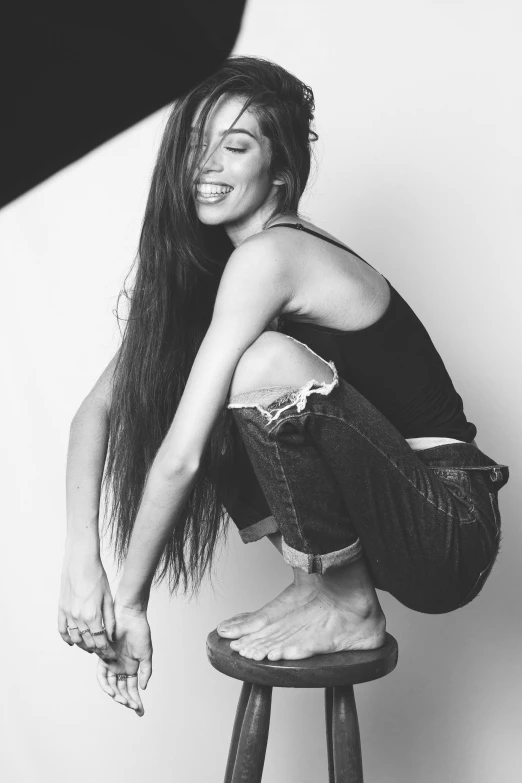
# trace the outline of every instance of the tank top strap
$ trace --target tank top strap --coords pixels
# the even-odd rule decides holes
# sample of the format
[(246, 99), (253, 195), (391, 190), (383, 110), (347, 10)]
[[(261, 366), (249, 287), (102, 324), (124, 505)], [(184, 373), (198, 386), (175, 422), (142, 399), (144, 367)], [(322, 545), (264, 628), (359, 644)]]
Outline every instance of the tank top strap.
[(302, 230), (341, 248), (353, 254), (373, 269), (375, 268), (349, 247), (319, 233), (305, 227), (299, 223), (279, 223), (268, 227), (268, 228), (283, 227), (291, 227), (297, 229)]

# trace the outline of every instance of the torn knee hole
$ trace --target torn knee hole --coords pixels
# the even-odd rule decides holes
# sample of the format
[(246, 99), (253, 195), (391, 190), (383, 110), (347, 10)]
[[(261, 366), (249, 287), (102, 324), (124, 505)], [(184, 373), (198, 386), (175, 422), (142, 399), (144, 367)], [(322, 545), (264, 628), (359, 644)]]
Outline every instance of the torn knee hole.
[(339, 383), (338, 373), (334, 362), (324, 362), (330, 366), (333, 376), (332, 380), (320, 382), (313, 378), (300, 387), (277, 387), (272, 387), (256, 389), (234, 396), (230, 401), (227, 407), (237, 409), (254, 407), (266, 418), (269, 423), (277, 419), (286, 410), (295, 406), (298, 412), (303, 410), (310, 395), (315, 394), (328, 395)]

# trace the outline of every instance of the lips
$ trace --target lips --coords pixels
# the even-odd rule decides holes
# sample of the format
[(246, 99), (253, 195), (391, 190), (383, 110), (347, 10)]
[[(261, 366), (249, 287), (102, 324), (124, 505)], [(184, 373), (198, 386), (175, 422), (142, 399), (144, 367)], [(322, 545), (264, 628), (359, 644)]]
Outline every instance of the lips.
[(233, 189), (231, 186), (220, 183), (197, 183), (196, 188), (196, 201), (202, 204), (215, 204), (224, 200)]

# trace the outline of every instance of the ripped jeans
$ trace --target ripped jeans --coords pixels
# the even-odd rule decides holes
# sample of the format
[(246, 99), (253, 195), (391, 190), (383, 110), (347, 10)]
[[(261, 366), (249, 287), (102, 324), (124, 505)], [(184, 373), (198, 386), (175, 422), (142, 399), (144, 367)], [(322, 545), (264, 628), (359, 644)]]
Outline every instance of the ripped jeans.
[(388, 419), (338, 373), (333, 362), (326, 362), (333, 371), (333, 380), (327, 384), (311, 380), (303, 387), (269, 387), (241, 393), (229, 399), (237, 450), (234, 487), (223, 503), (244, 542), (251, 542), (271, 533), (281, 531), (283, 559), (290, 565), (316, 574), (364, 557), (375, 586), (390, 593), (405, 606), (424, 613), (445, 613), (466, 605), (478, 595), (490, 573), (498, 553), (501, 538), (498, 492), (508, 481), (510, 469), (481, 452), (475, 443), (451, 443), (414, 451)]

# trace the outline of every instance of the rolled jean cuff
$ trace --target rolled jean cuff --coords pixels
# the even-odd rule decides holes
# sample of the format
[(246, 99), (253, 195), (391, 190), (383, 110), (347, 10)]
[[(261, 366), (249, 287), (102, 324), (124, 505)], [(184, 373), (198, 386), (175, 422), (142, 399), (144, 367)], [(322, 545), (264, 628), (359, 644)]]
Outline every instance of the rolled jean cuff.
[(363, 554), (363, 549), (359, 538), (352, 544), (342, 549), (320, 555), (307, 554), (299, 551), (289, 546), (283, 538), (282, 541), (282, 553), (284, 561), (294, 568), (297, 567), (303, 570), (308, 574), (312, 573), (323, 574), (329, 569), (341, 566), (353, 561), (360, 559)]
[(258, 541), (264, 536), (278, 532), (280, 530), (277, 522), (273, 516), (269, 516), (249, 526), (238, 531), (241, 538), (244, 543), (248, 543)]

